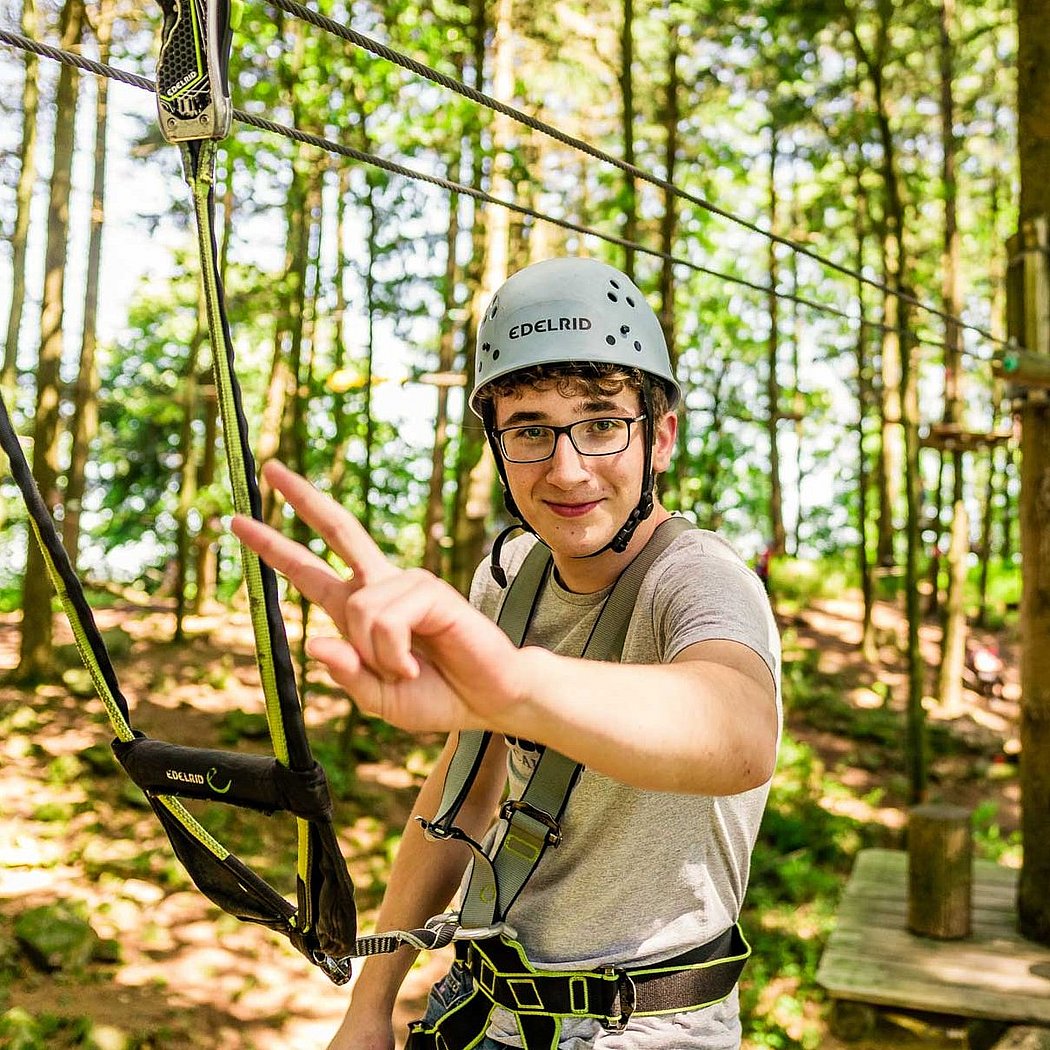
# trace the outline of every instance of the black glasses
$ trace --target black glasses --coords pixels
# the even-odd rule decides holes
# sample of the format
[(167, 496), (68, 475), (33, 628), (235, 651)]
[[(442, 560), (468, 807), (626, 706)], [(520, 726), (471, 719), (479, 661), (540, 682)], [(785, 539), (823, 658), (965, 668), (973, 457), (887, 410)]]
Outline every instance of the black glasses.
[(567, 426), (529, 425), (506, 428), (494, 432), (504, 458), (511, 463), (535, 463), (551, 458), (554, 454), (558, 438), (562, 434), (567, 434), (577, 453), (584, 456), (605, 456), (624, 451), (631, 441), (631, 425), (645, 419), (644, 415), (633, 417), (603, 417), (581, 420)]

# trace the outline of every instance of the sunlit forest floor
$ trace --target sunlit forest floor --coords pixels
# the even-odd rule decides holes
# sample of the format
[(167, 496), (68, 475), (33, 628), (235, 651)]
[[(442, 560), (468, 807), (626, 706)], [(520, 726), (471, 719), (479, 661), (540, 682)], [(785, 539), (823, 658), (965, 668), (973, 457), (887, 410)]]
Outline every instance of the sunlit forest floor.
[[(321, 1050), (335, 1029), (348, 997), (274, 935), (223, 916), (192, 888), (142, 797), (109, 758), (110, 730), (97, 700), (83, 695), (75, 670), (66, 681), (27, 691), (0, 684), (0, 1047), (97, 1047), (101, 1050), (159, 1050), (186, 1046), (212, 1050)], [(827, 1031), (827, 1001), (813, 978), (853, 856), (865, 845), (900, 846), (908, 793), (902, 753), (904, 668), (898, 645), (905, 628), (894, 605), (878, 607), (879, 665), (867, 665), (858, 650), (860, 602), (850, 596), (779, 609), (785, 644), (786, 733), (768, 815), (754, 861), (745, 925), (756, 948), (742, 987), (746, 1047), (845, 1047)], [(190, 639), (171, 645), (172, 613), (162, 606), (99, 609), (137, 728), (152, 736), (193, 745), (268, 750), (247, 616), (227, 610), (189, 621)], [(370, 932), (391, 856), (416, 792), (440, 746), (437, 738), (413, 738), (367, 719), (346, 730), (347, 701), (322, 681), (310, 678), (307, 721), (337, 797), (336, 823), (358, 892), (362, 929)], [(998, 634), (1006, 662), (1006, 689), (995, 699), (968, 690), (958, 711), (929, 706), (931, 795), (974, 807), (979, 855), (1019, 863), (1017, 773), (1003, 745), (1017, 733), (1016, 644), (1009, 629)], [(12, 933), (17, 917), (32, 907), (60, 902), (79, 908), (103, 941), (87, 964), (46, 973), (33, 967)], [(213, 807), (199, 813), (207, 827), (284, 893), (294, 889), (295, 839), (292, 822)], [(883, 1017), (875, 1038), (853, 1047), (963, 1047), (963, 1028)], [(447, 966), (447, 955), (422, 958), (403, 989), (397, 1021), (419, 1016), (429, 984)], [(0, 615), (0, 673), (17, 664), (17, 617)], [(930, 668), (936, 665), (938, 629), (931, 621), (923, 639)]]

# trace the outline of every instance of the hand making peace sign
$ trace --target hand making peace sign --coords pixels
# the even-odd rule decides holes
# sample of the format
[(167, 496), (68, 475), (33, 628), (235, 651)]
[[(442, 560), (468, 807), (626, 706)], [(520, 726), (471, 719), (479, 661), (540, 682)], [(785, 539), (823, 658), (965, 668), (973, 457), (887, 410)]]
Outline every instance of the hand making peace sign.
[(253, 518), (235, 516), (231, 531), (273, 568), (283, 574), (309, 600), (325, 609), (342, 637), (316, 637), (307, 643), (307, 653), (324, 664), (334, 680), (366, 711), (407, 730), (456, 730), (466, 728), (501, 728), (502, 717), (521, 700), (522, 686), (516, 675), (519, 653), (499, 628), (447, 584), (423, 569), (399, 569), (385, 556), (354, 516), (303, 478), (274, 460), (264, 466), (262, 474), (353, 573), (347, 580), (307, 548)]

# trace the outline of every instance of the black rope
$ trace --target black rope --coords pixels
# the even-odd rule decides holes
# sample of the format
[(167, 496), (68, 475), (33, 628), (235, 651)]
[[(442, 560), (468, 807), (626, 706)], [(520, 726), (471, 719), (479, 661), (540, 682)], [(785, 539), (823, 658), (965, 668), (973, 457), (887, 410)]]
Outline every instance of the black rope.
[(646, 171), (470, 86), (307, 7), (296, 0), (270, 0), (275, 7), (413, 73), (574, 149), (616, 167), (640, 181), (644, 181), (805, 257), (844, 276), (849, 277), (969, 331), (975, 332), (996, 345), (1009, 346), (1009, 342), (934, 305), (834, 261), (792, 239), (763, 228), (688, 191), (663, 178)]
[[(879, 331), (896, 331), (895, 326), (853, 314), (834, 306), (791, 293), (777, 290), (729, 273), (722, 272), (673, 254), (625, 238), (540, 212), (530, 207), (496, 197), (474, 187), (417, 170), (316, 134), (235, 108), (234, 119), (249, 126), (417, 181), (425, 182), (450, 192), (470, 197), (584, 236), (592, 236), (619, 247), (627, 248), (761, 294), (792, 302), (830, 316)], [(147, 78), (26, 37), (0, 28), (0, 42), (139, 89), (155, 93), (155, 83)], [(945, 343), (909, 334), (909, 338), (916, 343), (946, 350)], [(961, 353), (983, 363), (992, 359), (963, 347)], [(983, 335), (981, 330), (953, 318), (960, 327), (969, 328)], [(331, 21), (310, 11), (313, 20)], [(985, 335), (1000, 345), (1008, 345), (1004, 340)], [(272, 0), (280, 5), (294, 0)], [(858, 280), (873, 281), (854, 274)], [(347, 34), (361, 35), (346, 29)], [(383, 52), (390, 50), (381, 45)]]

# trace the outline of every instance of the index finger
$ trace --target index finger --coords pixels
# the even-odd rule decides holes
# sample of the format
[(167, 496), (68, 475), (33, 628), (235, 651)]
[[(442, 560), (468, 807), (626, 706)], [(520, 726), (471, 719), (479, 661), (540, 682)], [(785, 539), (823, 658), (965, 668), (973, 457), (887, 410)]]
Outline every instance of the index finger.
[(299, 517), (314, 530), (354, 573), (364, 583), (374, 582), (394, 574), (397, 570), (354, 516), (328, 496), (318, 490), (308, 481), (276, 460), (270, 460), (263, 468), (262, 473), (267, 482), (283, 495)]
[(252, 518), (236, 515), (232, 518), (231, 529), (235, 536), (269, 566), (284, 575), (307, 600), (323, 608), (342, 633), (345, 627), (345, 602), (354, 585), (351, 581), (344, 580), (328, 563), (304, 547), (267, 525)]

